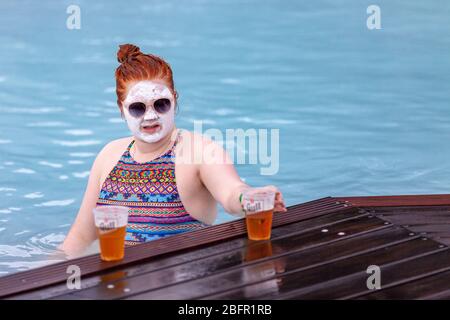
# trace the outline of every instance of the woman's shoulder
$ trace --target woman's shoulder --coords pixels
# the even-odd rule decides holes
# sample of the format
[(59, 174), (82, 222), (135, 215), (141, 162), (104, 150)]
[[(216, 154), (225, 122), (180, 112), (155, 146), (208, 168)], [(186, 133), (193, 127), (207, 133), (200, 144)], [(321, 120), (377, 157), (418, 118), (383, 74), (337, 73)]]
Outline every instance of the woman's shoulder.
[(104, 145), (104, 146), (100, 152), (99, 151), (98, 157), (105, 158), (111, 158), (123, 153), (133, 139), (133, 136), (128, 136), (130, 137), (125, 137), (113, 140)]
[(131, 137), (126, 137), (113, 140), (104, 145), (104, 146), (98, 154), (92, 168), (92, 174), (99, 176), (100, 185), (102, 184), (107, 175), (111, 171), (126, 149), (133, 139), (132, 135)]

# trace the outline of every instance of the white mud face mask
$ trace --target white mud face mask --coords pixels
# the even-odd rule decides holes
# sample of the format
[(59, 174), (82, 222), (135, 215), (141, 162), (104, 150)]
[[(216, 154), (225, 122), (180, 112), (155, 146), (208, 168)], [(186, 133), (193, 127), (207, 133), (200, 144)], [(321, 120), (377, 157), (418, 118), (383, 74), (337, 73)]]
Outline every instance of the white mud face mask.
[(150, 143), (158, 142), (170, 133), (173, 129), (175, 125), (175, 99), (172, 93), (168, 87), (160, 83), (147, 80), (138, 82), (131, 87), (123, 103), (123, 110), (125, 119), (130, 130), (135, 137), (145, 142)]

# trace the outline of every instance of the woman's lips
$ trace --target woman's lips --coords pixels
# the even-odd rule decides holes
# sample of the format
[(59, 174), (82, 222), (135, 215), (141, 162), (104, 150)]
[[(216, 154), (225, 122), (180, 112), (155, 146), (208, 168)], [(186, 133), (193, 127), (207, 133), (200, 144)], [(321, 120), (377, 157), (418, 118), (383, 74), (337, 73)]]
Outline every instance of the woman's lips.
[(154, 124), (154, 125), (143, 126), (141, 127), (141, 131), (145, 133), (152, 134), (158, 132), (161, 128), (162, 127), (158, 124)]

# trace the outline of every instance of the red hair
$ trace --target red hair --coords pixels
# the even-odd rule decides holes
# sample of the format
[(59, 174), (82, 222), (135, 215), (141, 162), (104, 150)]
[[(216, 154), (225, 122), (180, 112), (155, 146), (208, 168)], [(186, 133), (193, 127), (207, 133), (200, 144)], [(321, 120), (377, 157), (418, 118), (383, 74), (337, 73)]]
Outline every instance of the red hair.
[(168, 63), (159, 57), (151, 54), (145, 54), (141, 52), (139, 47), (131, 44), (123, 44), (125, 45), (120, 45), (117, 54), (117, 58), (120, 66), (115, 70), (117, 102), (122, 113), (122, 101), (125, 100), (127, 92), (127, 84), (132, 81), (153, 80), (159, 80), (164, 82), (171, 91), (177, 101), (178, 95), (174, 87), (173, 77), (171, 68)]

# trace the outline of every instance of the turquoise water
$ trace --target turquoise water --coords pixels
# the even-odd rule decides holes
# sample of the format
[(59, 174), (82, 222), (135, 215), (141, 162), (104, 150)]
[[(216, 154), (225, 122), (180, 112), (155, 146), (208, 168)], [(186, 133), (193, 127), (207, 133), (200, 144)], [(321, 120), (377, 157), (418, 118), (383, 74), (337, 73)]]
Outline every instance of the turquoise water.
[[(111, 5), (109, 1), (13, 1), (0, 3), (0, 194), (0, 275), (32, 268), (49, 262), (48, 254), (63, 240), (78, 210), (94, 155), (109, 141), (130, 134), (120, 117), (116, 104), (114, 73), (117, 45), (129, 42), (139, 45), (141, 49), (164, 57), (172, 65), (176, 86), (180, 95), (177, 126), (193, 130), (193, 120), (204, 120), (204, 128), (276, 128), (280, 129), (280, 170), (275, 176), (261, 176), (258, 165), (239, 165), (238, 172), (251, 185), (275, 184), (282, 190), (288, 205), (326, 196), (448, 193), (450, 178), (450, 110), (450, 1), (375, 1), (381, 8), (382, 30), (368, 30), (366, 26), (366, 8), (374, 1), (225, 1), (171, 0), (118, 2)], [(66, 7), (77, 3), (81, 9), (81, 30), (66, 29)], [(230, 216), (221, 211), (218, 223), (230, 220)]]

